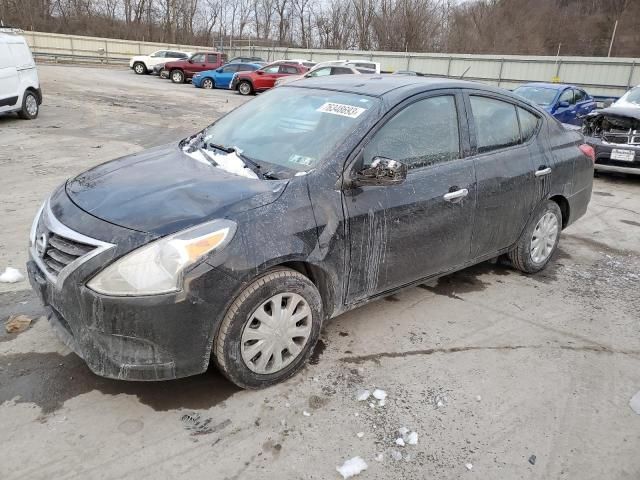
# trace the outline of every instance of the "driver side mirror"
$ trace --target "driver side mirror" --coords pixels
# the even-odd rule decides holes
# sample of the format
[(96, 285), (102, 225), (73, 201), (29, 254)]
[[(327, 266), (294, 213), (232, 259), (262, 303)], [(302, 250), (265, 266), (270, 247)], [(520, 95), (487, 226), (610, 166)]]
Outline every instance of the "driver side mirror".
[(216, 70), (217, 73), (221, 73), (224, 71), (222, 70), (224, 69), (220, 68)]
[(375, 186), (394, 185), (401, 184), (407, 177), (408, 169), (407, 165), (399, 161), (382, 157), (375, 157), (370, 166), (363, 169), (356, 173), (355, 178), (355, 183), (359, 186)]
[(256, 74), (261, 75), (265, 74), (264, 73), (264, 71), (260, 70), (256, 70)]
[(566, 108), (570, 106), (570, 103), (567, 101), (560, 101), (558, 105), (559, 107)]
[(188, 60), (188, 63), (192, 64), (193, 62), (193, 61), (190, 57)]

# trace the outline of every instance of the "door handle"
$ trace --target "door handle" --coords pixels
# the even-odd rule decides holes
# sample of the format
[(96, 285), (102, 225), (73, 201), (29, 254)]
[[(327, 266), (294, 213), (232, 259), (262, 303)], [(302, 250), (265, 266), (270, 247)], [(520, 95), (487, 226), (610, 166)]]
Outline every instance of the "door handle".
[(547, 175), (551, 173), (552, 169), (549, 167), (542, 167), (535, 172), (535, 176), (538, 177)]
[(467, 196), (469, 192), (468, 193), (468, 189), (464, 188), (455, 191), (446, 193), (443, 197), (445, 201), (452, 202), (455, 200), (460, 199)]

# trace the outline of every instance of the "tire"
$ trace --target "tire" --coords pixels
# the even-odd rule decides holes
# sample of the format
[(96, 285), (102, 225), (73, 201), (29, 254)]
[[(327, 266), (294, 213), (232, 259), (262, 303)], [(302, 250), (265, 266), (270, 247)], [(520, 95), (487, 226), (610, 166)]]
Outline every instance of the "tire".
[(169, 77), (169, 75), (167, 71), (163, 69), (159, 72), (159, 77), (162, 79), (168, 79)]
[(142, 62), (135, 62), (133, 66), (133, 69), (136, 74), (140, 75), (147, 74), (148, 72), (146, 65)]
[(215, 86), (215, 84), (213, 80), (209, 78), (204, 78), (201, 83), (201, 87), (204, 89), (213, 89)]
[[(292, 376), (302, 368), (311, 354), (319, 336), (323, 317), (321, 297), (316, 287), (307, 277), (296, 271), (285, 268), (278, 268), (267, 272), (250, 283), (238, 296), (229, 308), (222, 322), (214, 340), (213, 350), (215, 363), (220, 371), (231, 381), (239, 387), (247, 389), (260, 389), (279, 383)], [(275, 322), (276, 329), (290, 330), (283, 336), (276, 336), (274, 346), (272, 332), (275, 325), (267, 322), (266, 317)], [(274, 301), (280, 302), (283, 314), (284, 323), (279, 322)], [(287, 316), (287, 308), (294, 308), (291, 315)], [(264, 355), (260, 345), (266, 351), (269, 358)], [(264, 362), (261, 370), (261, 358), (267, 358)], [(290, 338), (298, 333), (303, 336)], [(278, 368), (277, 357), (282, 365)], [(290, 322), (287, 328), (287, 317)]]
[(18, 112), (18, 116), (23, 119), (30, 120), (34, 119), (38, 116), (39, 110), (39, 104), (38, 99), (35, 93), (31, 91), (26, 91), (23, 97), (22, 106), (21, 110)]
[[(553, 256), (558, 244), (562, 227), (562, 213), (557, 203), (548, 200), (538, 208), (515, 247), (508, 254), (508, 258), (516, 269), (529, 274), (539, 272), (545, 268)], [(534, 245), (534, 242), (539, 246), (537, 251)]]
[(170, 78), (173, 83), (175, 83), (179, 84), (184, 83), (185, 79), (185, 77), (184, 73), (180, 70), (175, 69), (177, 70), (172, 70), (170, 73)]
[(253, 88), (250, 82), (246, 80), (244, 80), (239, 82), (237, 89), (240, 94), (245, 96), (250, 95), (254, 93)]

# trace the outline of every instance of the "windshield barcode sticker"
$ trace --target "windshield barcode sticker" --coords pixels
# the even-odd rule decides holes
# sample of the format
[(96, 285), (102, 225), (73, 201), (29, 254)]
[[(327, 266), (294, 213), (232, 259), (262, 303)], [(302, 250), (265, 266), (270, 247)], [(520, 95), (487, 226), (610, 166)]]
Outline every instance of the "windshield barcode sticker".
[(363, 113), (366, 109), (364, 108), (343, 104), (327, 102), (317, 109), (317, 111), (327, 113), (343, 116), (351, 118), (356, 118)]

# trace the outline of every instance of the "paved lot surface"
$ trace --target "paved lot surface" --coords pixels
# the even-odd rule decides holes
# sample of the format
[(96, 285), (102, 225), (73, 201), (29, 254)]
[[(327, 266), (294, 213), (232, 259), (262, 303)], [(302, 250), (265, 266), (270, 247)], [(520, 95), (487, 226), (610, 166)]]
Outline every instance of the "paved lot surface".
[[(327, 324), (311, 365), (290, 381), (261, 392), (238, 391), (213, 370), (191, 379), (160, 383), (126, 383), (97, 378), (56, 339), (43, 318), (21, 334), (0, 333), (0, 479), (102, 478), (339, 479), (335, 466), (358, 454), (370, 464), (362, 479), (640, 479), (640, 419), (627, 404), (640, 387), (640, 178), (604, 176), (596, 179), (589, 214), (563, 233), (558, 254), (545, 272), (528, 277), (501, 265), (483, 264), (439, 280), (435, 285), (411, 289), (344, 315)], [(39, 118), (32, 122), (0, 117), (0, 218), (0, 268), (15, 266), (23, 270), (30, 221), (44, 197), (67, 177), (113, 157), (184, 137), (245, 100), (231, 92), (203, 91), (151, 77), (135, 77), (130, 71), (80, 67), (40, 66), (45, 101)], [(14, 313), (37, 315), (41, 312), (25, 281), (12, 285), (0, 284), (0, 321)], [(389, 396), (384, 407), (354, 400), (359, 388), (384, 388)], [(404, 426), (420, 434), (417, 446), (396, 447), (397, 429)], [(394, 449), (404, 454), (401, 460), (392, 459)], [(383, 452), (382, 463), (373, 459)]]

